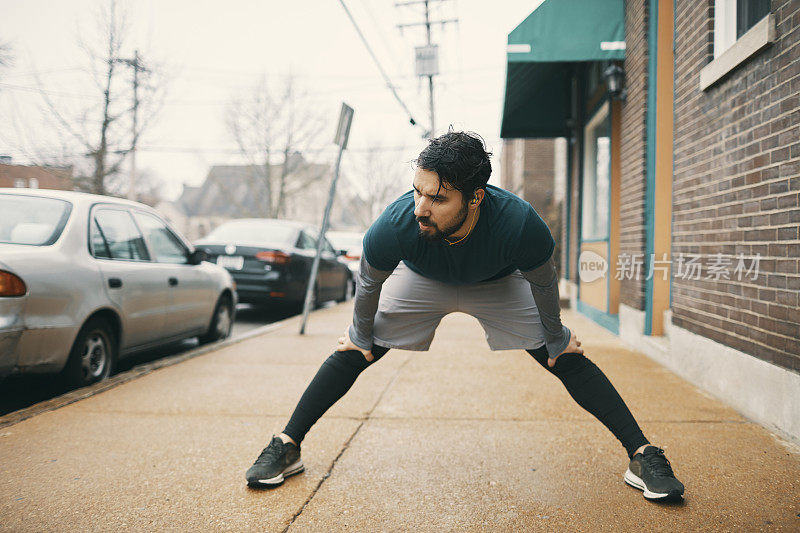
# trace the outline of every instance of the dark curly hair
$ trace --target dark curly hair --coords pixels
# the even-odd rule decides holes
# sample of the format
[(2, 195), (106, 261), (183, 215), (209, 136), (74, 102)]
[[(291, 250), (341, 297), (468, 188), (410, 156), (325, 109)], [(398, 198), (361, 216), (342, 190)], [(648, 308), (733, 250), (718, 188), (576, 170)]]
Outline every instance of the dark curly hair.
[(449, 131), (441, 136), (429, 140), (429, 145), (421, 152), (416, 161), (416, 165), (425, 170), (435, 172), (439, 178), (439, 186), (448, 189), (454, 189), (461, 192), (465, 203), (471, 199), (477, 189), (485, 188), (492, 170), (490, 160), (491, 152), (486, 151), (483, 139), (475, 133)]

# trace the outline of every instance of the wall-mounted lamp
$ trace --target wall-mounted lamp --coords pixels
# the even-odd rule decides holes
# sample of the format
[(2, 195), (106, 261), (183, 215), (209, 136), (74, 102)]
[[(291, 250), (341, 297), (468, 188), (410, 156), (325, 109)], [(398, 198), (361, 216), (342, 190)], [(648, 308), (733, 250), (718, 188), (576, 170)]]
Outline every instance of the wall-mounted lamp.
[(612, 64), (604, 70), (603, 75), (609, 96), (613, 99), (625, 101), (627, 94), (627, 89), (625, 86), (625, 72), (622, 67), (616, 64)]

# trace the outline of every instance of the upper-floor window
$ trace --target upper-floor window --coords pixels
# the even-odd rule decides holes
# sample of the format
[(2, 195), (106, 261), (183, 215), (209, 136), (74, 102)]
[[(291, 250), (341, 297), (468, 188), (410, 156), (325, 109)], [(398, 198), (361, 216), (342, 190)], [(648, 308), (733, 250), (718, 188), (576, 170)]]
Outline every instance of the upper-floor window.
[(770, 10), (770, 0), (737, 0), (736, 12), (737, 28), (737, 39), (743, 35), (759, 21), (769, 14)]
[(770, 0), (716, 0), (714, 18), (714, 58), (718, 57), (728, 49), (751, 28), (769, 14), (770, 8)]
[(732, 72), (777, 39), (777, 32), (774, 14), (770, 13), (770, 0), (715, 0), (714, 7), (713, 60), (700, 70), (700, 89), (705, 91)]

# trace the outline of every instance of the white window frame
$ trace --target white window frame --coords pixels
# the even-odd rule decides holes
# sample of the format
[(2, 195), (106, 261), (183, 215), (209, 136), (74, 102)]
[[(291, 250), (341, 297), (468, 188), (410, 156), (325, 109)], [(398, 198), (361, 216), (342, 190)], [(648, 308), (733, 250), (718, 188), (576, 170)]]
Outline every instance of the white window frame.
[(774, 14), (770, 13), (759, 21), (737, 40), (736, 35), (736, 0), (715, 0), (714, 23), (714, 59), (700, 71), (700, 89), (704, 91), (759, 51), (776, 40), (776, 27)]
[(736, 42), (736, 28), (737, 0), (715, 0), (714, 15), (714, 59), (719, 57)]
[(17, 188), (27, 188), (27, 180), (23, 178), (15, 178), (14, 183), (14, 187)]
[(39, 182), (37, 178), (30, 178), (29, 181), (29, 188), (34, 189), (38, 189), (39, 187)]

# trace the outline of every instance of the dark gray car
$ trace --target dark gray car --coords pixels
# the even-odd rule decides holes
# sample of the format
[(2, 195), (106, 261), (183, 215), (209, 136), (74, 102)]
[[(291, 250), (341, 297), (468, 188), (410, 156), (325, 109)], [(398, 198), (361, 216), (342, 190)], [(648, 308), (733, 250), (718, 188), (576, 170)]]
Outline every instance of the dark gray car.
[[(312, 226), (299, 222), (275, 219), (237, 219), (221, 225), (204, 238), (197, 241), (195, 245), (206, 252), (210, 260), (228, 269), (236, 283), (239, 301), (244, 303), (263, 304), (285, 303), (296, 309), (302, 306), (312, 264), (316, 251), (318, 233)], [(348, 296), (352, 280), (351, 271), (325, 239), (313, 299), (318, 304), (328, 300), (344, 301)]]

